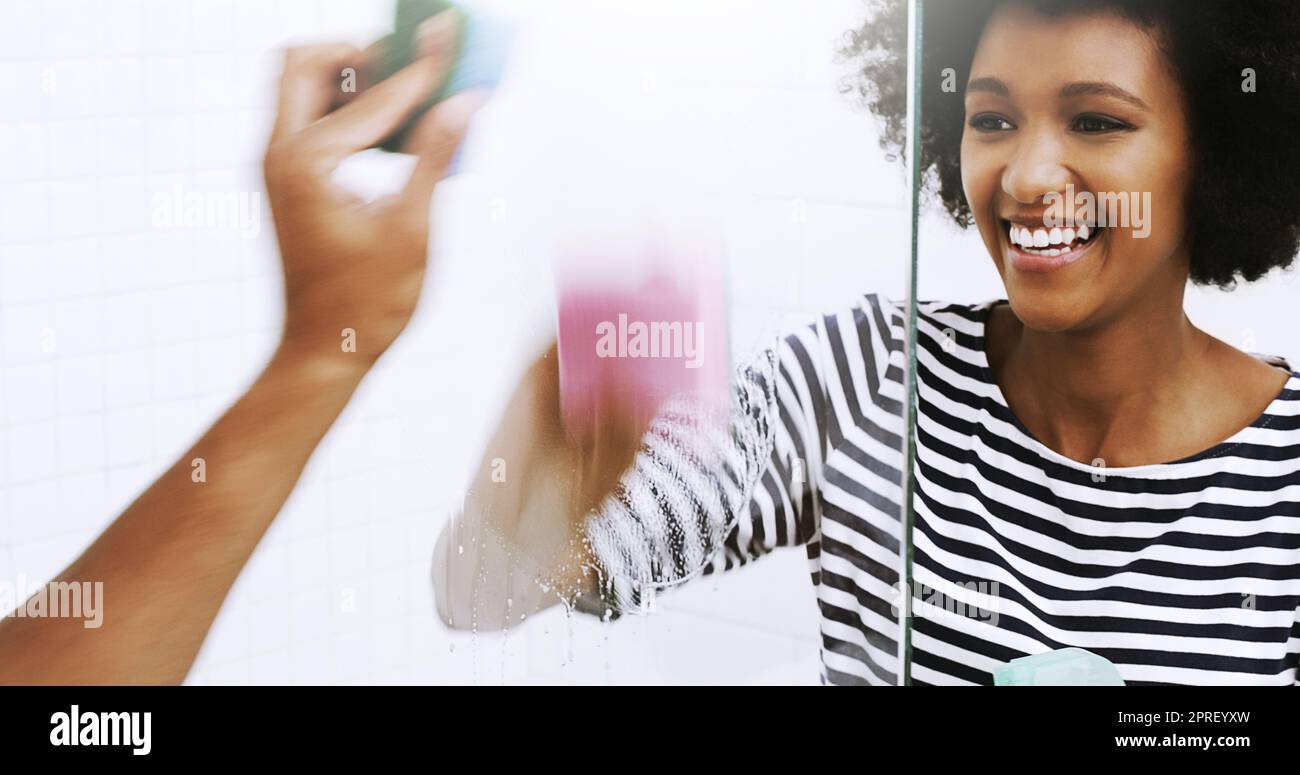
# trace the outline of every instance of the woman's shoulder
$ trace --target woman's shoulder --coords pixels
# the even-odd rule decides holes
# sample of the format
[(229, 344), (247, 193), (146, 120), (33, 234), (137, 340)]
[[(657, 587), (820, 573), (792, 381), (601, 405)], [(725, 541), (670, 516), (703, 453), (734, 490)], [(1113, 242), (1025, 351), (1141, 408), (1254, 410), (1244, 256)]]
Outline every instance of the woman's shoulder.
[[(776, 362), (785, 364), (788, 371), (801, 371), (809, 380), (844, 379), (864, 373), (873, 395), (881, 385), (903, 382), (906, 368), (906, 347), (910, 313), (908, 301), (879, 293), (866, 293), (833, 310), (791, 321), (783, 330), (773, 354)], [(973, 303), (926, 300), (917, 303), (917, 326), (918, 348), (934, 352), (937, 347), (946, 352), (982, 352), (983, 321), (987, 311), (996, 301)], [(973, 361), (969, 368), (979, 367)]]
[(1300, 434), (1300, 372), (1293, 367), (1293, 361), (1283, 356), (1251, 352), (1247, 354), (1253, 366), (1252, 374), (1248, 376), (1244, 374), (1232, 382), (1241, 392), (1265, 397), (1254, 401), (1265, 405), (1263, 413), (1255, 422), (1255, 426), (1285, 433), (1285, 443), (1293, 449)]
[[(863, 294), (853, 303), (827, 313), (822, 317), (830, 317), (850, 315), (864, 325), (875, 325), (879, 327), (902, 328), (906, 326), (909, 303), (908, 298), (900, 298), (877, 292)], [(925, 320), (965, 320), (974, 323), (982, 322), (988, 309), (1001, 301), (994, 299), (978, 302), (957, 302), (945, 300), (923, 300), (918, 301), (916, 306), (918, 317)]]
[[(948, 300), (922, 299), (916, 305), (918, 339), (923, 342), (928, 339), (947, 341), (970, 338), (982, 339), (990, 309), (1003, 301), (998, 299), (993, 299), (976, 302), (960, 302)], [(900, 342), (905, 338), (908, 313), (908, 299), (895, 299), (877, 294), (866, 294), (861, 304), (863, 325), (884, 326), (887, 319), (890, 328)], [(866, 311), (879, 311), (874, 315), (867, 315)]]
[(1294, 377), (1300, 377), (1300, 373), (1292, 366), (1292, 362), (1287, 358), (1282, 356), (1270, 354), (1258, 353), (1251, 353), (1252, 356), (1266, 364), (1273, 367), (1287, 372)]
[[(800, 320), (794, 325), (787, 327), (782, 338), (786, 345), (807, 346), (812, 340), (826, 340), (830, 343), (843, 345), (847, 336), (854, 336), (859, 344), (872, 343), (878, 351), (890, 352), (903, 349), (908, 325), (909, 300), (871, 291), (861, 295), (851, 302)], [(983, 327), (989, 308), (1001, 302), (992, 300), (973, 303), (942, 300), (921, 300), (917, 302), (918, 336), (922, 338), (952, 337), (955, 332), (965, 336), (982, 336)]]

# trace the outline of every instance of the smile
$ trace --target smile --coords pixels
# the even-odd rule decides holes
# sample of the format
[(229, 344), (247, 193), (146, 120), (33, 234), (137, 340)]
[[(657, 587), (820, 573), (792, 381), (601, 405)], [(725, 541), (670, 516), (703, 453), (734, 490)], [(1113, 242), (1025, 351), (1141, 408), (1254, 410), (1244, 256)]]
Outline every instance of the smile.
[(1031, 228), (1003, 220), (1009, 245), (1008, 255), (1013, 266), (1020, 271), (1043, 272), (1058, 269), (1073, 263), (1083, 258), (1105, 229), (1081, 224), (1076, 228)]

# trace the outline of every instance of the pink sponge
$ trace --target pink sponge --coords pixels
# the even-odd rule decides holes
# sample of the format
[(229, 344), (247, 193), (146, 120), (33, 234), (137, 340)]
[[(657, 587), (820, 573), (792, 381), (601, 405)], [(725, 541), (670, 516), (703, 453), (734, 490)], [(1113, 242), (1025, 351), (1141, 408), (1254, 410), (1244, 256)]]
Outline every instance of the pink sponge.
[(670, 401), (681, 399), (689, 407), (712, 409), (725, 406), (729, 396), (730, 355), (728, 342), (726, 288), (719, 261), (702, 246), (677, 245), (670, 254), (660, 247), (618, 262), (608, 257), (569, 257), (557, 277), (561, 403), (566, 429), (575, 435), (588, 433), (613, 411), (629, 413), (637, 421), (648, 422)]

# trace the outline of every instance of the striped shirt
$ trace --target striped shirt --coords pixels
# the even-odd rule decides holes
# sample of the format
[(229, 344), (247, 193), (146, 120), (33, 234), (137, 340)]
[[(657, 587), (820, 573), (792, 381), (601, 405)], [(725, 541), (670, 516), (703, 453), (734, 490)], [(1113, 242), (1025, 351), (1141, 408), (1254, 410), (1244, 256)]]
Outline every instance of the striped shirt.
[(900, 607), (911, 606), (913, 684), (991, 684), (994, 669), (1015, 658), (1074, 645), (1113, 661), (1127, 684), (1300, 684), (1300, 373), (1293, 372), (1284, 389), (1253, 424), (1207, 451), (1172, 463), (1104, 469), (1068, 459), (1038, 442), (1012, 413), (991, 372), (984, 348), (985, 322), (995, 303), (918, 305), (918, 399), (914, 478), (913, 591), (900, 594), (905, 322), (903, 306), (870, 294), (854, 306), (787, 335), (738, 374), (734, 417), (726, 432), (701, 433), (683, 412), (664, 412), (649, 433), (632, 469), (587, 525), (592, 547), (608, 575), (604, 598), (619, 610), (645, 606), (649, 591), (746, 564), (779, 547), (803, 545), (807, 552), (820, 617), (823, 682), (833, 684), (895, 684), (899, 678)]

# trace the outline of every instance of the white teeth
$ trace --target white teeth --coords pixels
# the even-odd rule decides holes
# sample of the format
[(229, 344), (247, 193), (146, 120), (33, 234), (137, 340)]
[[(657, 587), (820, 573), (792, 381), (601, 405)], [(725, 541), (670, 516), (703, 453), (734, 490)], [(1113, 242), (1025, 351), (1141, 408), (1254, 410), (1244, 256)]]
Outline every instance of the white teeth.
[(1010, 223), (1008, 235), (1011, 243), (1030, 253), (1047, 256), (1061, 256), (1081, 247), (1078, 243), (1086, 241), (1094, 230), (1086, 224), (1080, 224), (1077, 229), (1073, 228), (1032, 229)]
[(1060, 255), (1068, 252), (1076, 241), (1086, 241), (1093, 231), (1085, 224), (1081, 224), (1078, 229), (1070, 228), (1032, 229), (1015, 224), (1009, 224), (1008, 236), (1011, 243), (1018, 246), (1048, 255)]

